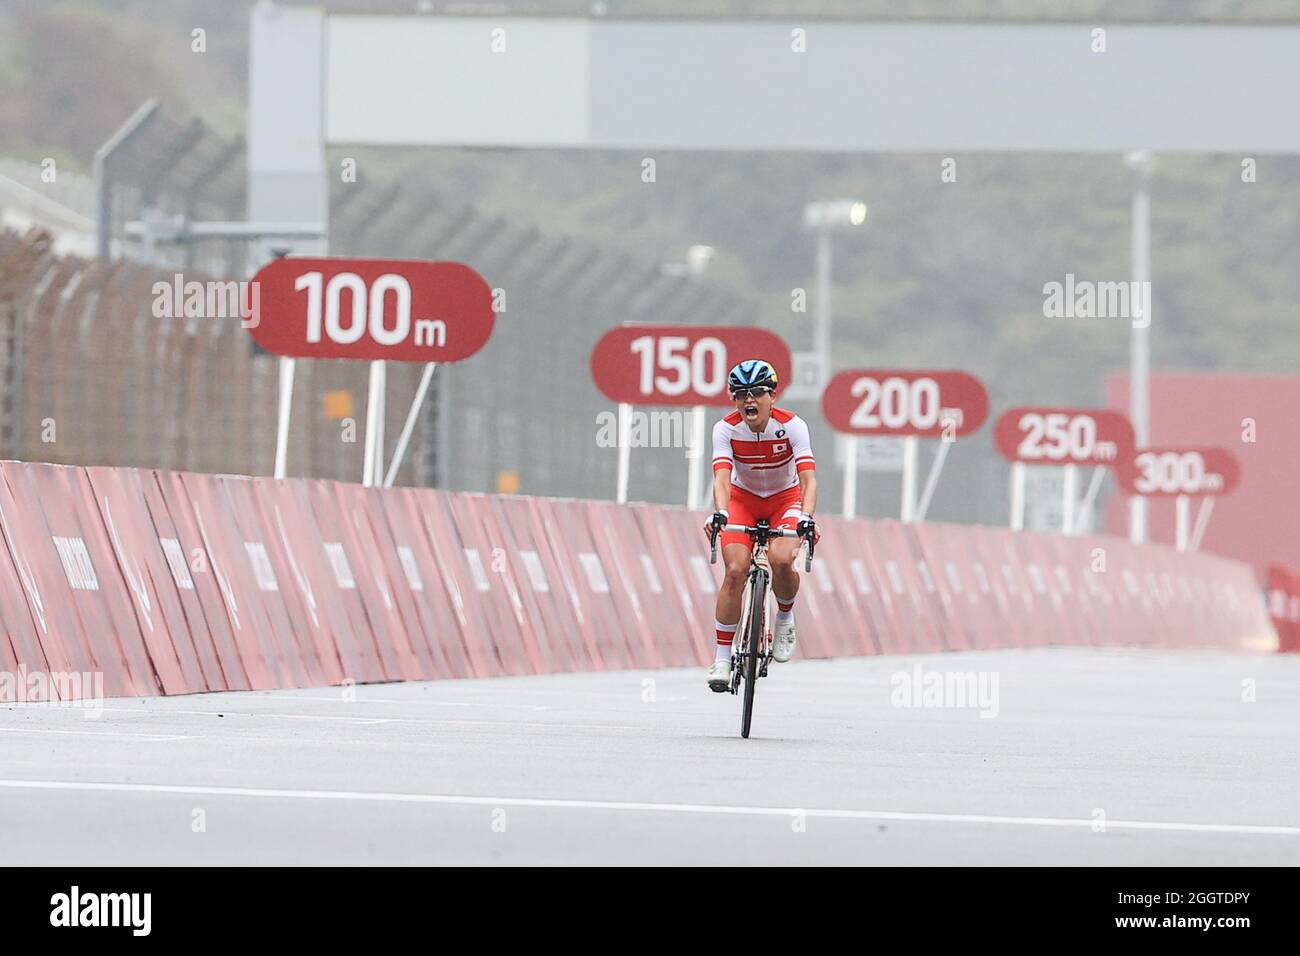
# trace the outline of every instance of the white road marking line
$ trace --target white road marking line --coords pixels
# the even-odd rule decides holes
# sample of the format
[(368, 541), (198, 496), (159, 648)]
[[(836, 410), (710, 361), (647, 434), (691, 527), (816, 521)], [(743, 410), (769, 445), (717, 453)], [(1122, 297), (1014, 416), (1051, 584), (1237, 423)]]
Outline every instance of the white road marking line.
[(165, 741), (197, 739), (191, 735), (143, 734), (120, 732), (81, 730), (70, 730), (46, 728), (0, 728), (0, 733), (60, 734), (105, 737), (117, 737), (151, 741)]
[(227, 718), (248, 717), (259, 717), (296, 720), (315, 720), (342, 721), (363, 724), (398, 722), (412, 722), (412, 718), (385, 718), (333, 715), (297, 714), (288, 714), (252, 711), (218, 710), (209, 711), (173, 710), (144, 712), (134, 708), (118, 708), (106, 707), (102, 710), (107, 713), (129, 713), (141, 717), (157, 717), (175, 715), (221, 717)]
[(546, 729), (613, 730), (639, 732), (645, 732), (647, 728), (636, 725), (620, 725), (588, 724), (567, 722), (494, 720), (466, 718), (406, 717), (383, 718), (335, 715), (295, 714), (255, 711), (223, 710), (202, 711), (169, 709), (145, 712), (135, 708), (121, 708), (103, 707), (105, 713), (129, 713), (141, 717), (156, 717), (176, 715), (236, 718), (272, 718), (276, 719), (342, 721), (360, 724), (389, 723), (422, 725), (499, 726), (514, 729)]
[[(797, 814), (815, 818), (910, 822), (991, 824), (1056, 827), (1091, 828), (1095, 822), (1092, 818), (1016, 817), (998, 815), (797, 808), (579, 800), (381, 792), (303, 790), (64, 781), (0, 780), (0, 789), (62, 790), (220, 796), (278, 799), (325, 800), (478, 806), (507, 806), (545, 808), (733, 815), (790, 816)], [(1266, 835), (1300, 836), (1300, 826), (1250, 825), (1124, 820), (1106, 820), (1105, 828)]]
[(417, 697), (407, 698), (381, 698), (359, 697), (355, 700), (345, 702), (339, 697), (304, 696), (264, 694), (252, 692), (257, 695), (255, 699), (336, 703), (371, 703), (409, 705), (409, 704), (470, 707), (489, 707), (493, 709), (508, 709), (538, 711), (550, 710), (550, 706), (534, 705), (508, 704), (487, 700), (481, 702), (440, 700), (426, 700)]

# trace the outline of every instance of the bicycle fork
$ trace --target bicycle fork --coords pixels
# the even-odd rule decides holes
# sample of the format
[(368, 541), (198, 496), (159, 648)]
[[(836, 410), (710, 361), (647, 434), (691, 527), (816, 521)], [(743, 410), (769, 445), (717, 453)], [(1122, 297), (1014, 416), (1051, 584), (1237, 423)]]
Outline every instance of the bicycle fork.
[[(771, 582), (770, 571), (765, 561), (754, 563), (750, 570), (739, 622), (738, 635), (743, 652), (734, 659), (733, 694), (737, 691), (746, 656), (752, 654), (757, 656), (757, 677), (766, 677), (771, 658), (771, 630), (772, 624), (770, 610)], [(763, 596), (763, 606), (761, 610), (761, 626), (756, 647), (753, 642), (750, 628), (755, 597), (760, 592)]]

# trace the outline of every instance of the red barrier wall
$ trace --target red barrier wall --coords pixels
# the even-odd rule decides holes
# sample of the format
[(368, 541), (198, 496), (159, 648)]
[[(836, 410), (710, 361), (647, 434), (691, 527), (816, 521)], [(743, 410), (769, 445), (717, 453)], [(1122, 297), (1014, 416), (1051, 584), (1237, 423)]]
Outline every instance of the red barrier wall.
[(1286, 652), (1300, 652), (1300, 572), (1278, 565), (1268, 567), (1268, 600), (1269, 612), (1279, 636), (1279, 650)]
[[(370, 489), (327, 481), (262, 479), (0, 462), (0, 671), (101, 672), (107, 696), (129, 696), (369, 682), (697, 665), (711, 658), (713, 605), (722, 565), (709, 566), (701, 514), (670, 507), (452, 493), (423, 489)], [(809, 658), (1073, 644), (1300, 650), (1300, 574), (1274, 567), (1267, 607), (1248, 567), (1225, 559), (1107, 538), (1014, 533), (996, 528), (826, 518), (813, 572), (803, 576), (799, 601), (800, 656)]]

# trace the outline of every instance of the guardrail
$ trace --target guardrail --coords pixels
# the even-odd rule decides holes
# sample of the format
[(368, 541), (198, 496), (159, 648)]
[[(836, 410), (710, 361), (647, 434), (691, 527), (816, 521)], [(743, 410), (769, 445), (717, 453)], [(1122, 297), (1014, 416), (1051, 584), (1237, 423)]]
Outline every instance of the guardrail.
[(1300, 652), (1300, 571), (1279, 565), (1271, 565), (1268, 570), (1268, 597), (1269, 613), (1279, 637), (1279, 651)]
[[(713, 603), (722, 565), (710, 567), (700, 514), (672, 507), (360, 486), (321, 480), (246, 478), (135, 469), (0, 462), (0, 624), (0, 671), (103, 674), (103, 694), (112, 697), (406, 680), (696, 665), (711, 655)], [(982, 527), (826, 518), (813, 572), (803, 580), (799, 601), (801, 656), (808, 658), (1068, 644), (1277, 649), (1277, 636), (1249, 568), (1232, 561), (1110, 538), (1064, 537)]]

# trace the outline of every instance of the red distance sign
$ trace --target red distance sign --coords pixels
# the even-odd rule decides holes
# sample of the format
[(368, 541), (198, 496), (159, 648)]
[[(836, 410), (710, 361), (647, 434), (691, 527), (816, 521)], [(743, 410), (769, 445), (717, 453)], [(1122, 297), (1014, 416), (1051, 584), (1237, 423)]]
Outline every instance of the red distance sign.
[(1178, 448), (1148, 448), (1135, 452), (1116, 468), (1118, 483), (1125, 493), (1145, 496), (1204, 496), (1226, 494), (1236, 489), (1240, 474), (1239, 463), (1230, 451), (1218, 447)]
[(1084, 464), (1118, 466), (1130, 458), (1135, 446), (1133, 428), (1124, 414), (1109, 410), (1048, 407), (1017, 407), (1004, 412), (996, 423), (994, 437), (999, 452), (1010, 461), (1045, 465)]
[(245, 295), (245, 323), (256, 342), (271, 353), (292, 357), (429, 362), (449, 362), (465, 359), (481, 349), (492, 333), (495, 318), (490, 287), (476, 271), (461, 263), (406, 260), (283, 257), (273, 261), (257, 272)]
[(839, 432), (866, 435), (939, 437), (956, 437), (977, 431), (987, 419), (989, 407), (988, 393), (982, 383), (972, 375), (959, 371), (861, 369), (840, 372), (830, 380), (822, 394), (822, 408), (825, 419)]
[(779, 400), (780, 386), (790, 381), (792, 365), (789, 349), (780, 337), (770, 331), (749, 327), (714, 327), (628, 324), (605, 332), (592, 351), (590, 367), (594, 384), (611, 401), (629, 404), (727, 406), (733, 404), (726, 385), (729, 370), (741, 361), (757, 358), (768, 361), (777, 371)]

